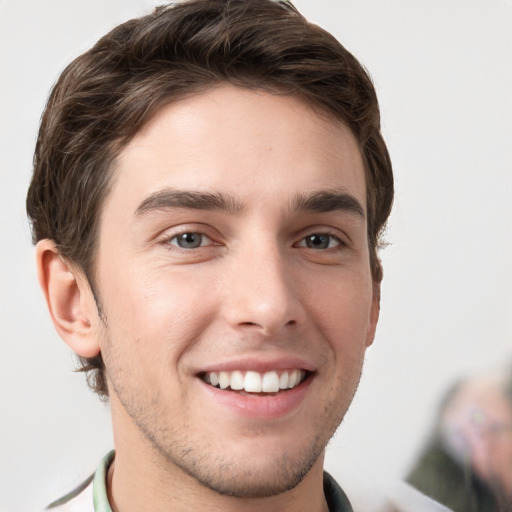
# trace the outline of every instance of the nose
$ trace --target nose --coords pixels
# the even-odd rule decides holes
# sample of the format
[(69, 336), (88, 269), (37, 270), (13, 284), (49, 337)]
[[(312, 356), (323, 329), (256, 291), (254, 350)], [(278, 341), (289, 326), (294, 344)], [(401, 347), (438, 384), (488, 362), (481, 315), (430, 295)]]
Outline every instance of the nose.
[(225, 282), (226, 290), (223, 308), (224, 317), (233, 328), (255, 331), (264, 336), (272, 336), (278, 334), (284, 330), (300, 325), (304, 318), (304, 309), (298, 291), (298, 285), (293, 276), (293, 272), (290, 266), (275, 243), (266, 245), (260, 243), (258, 247), (253, 246), (239, 253), (231, 260)]

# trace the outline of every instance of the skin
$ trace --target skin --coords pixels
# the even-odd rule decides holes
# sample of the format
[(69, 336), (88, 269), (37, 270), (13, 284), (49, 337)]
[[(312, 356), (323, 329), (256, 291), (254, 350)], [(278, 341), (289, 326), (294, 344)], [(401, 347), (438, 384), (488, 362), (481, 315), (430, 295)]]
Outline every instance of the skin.
[[(162, 108), (121, 153), (114, 172), (114, 185), (104, 204), (100, 222), (95, 280), (103, 314), (100, 318), (87, 282), (72, 264), (61, 259), (50, 240), (38, 245), (39, 276), (58, 332), (77, 353), (88, 356), (101, 352), (106, 363), (117, 457), (109, 475), (109, 491), (114, 510), (125, 512), (146, 509), (149, 502), (152, 510), (327, 510), (322, 487), (323, 450), (351, 404), (360, 376), (365, 350), (373, 341), (379, 311), (378, 288), (371, 278), (367, 237), (364, 166), (356, 140), (346, 125), (318, 114), (299, 99), (223, 86)], [(287, 361), (303, 362), (310, 375), (298, 402), (268, 417), (245, 414), (212, 398), (200, 372), (225, 365), (285, 365)], [(228, 201), (204, 208), (176, 207), (176, 192), (215, 193)], [(324, 211), (303, 199), (323, 190), (335, 195), (335, 208)], [(201, 245), (195, 248), (179, 248), (176, 236), (185, 233), (201, 234)], [(311, 236), (325, 244), (310, 244)]]

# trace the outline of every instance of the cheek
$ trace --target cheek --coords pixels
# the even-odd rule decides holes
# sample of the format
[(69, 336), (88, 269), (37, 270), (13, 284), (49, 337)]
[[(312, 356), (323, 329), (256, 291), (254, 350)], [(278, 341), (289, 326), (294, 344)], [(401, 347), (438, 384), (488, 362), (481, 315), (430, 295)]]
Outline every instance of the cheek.
[(348, 341), (365, 343), (371, 317), (373, 291), (371, 279), (357, 278), (351, 279), (335, 279), (325, 280), (322, 286), (318, 286), (312, 293), (308, 294), (307, 305), (310, 315), (321, 329), (326, 333), (328, 339), (338, 339), (342, 338)]
[(133, 353), (144, 353), (144, 357), (156, 360), (163, 357), (167, 360), (177, 359), (182, 351), (196, 340), (210, 322), (214, 311), (214, 294), (189, 278), (180, 275), (166, 276), (161, 273), (155, 275), (134, 271), (106, 282), (102, 290), (102, 298), (110, 339), (125, 346), (130, 345)]

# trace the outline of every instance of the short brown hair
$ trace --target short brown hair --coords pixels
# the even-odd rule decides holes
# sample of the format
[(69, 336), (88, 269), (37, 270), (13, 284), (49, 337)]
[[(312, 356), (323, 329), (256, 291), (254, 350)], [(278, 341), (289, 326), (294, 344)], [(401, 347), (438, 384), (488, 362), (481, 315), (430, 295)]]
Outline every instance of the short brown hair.
[[(114, 160), (139, 130), (164, 103), (174, 102), (222, 83), (299, 97), (319, 110), (344, 122), (355, 135), (365, 162), (368, 218), (367, 224), (371, 271), (375, 282), (381, 282), (382, 271), (377, 252), (380, 238), (391, 209), (393, 198), (393, 178), (390, 158), (380, 131), (380, 114), (374, 87), (364, 68), (332, 35), (307, 21), (289, 2), (266, 0), (190, 0), (158, 8), (150, 15), (129, 21), (115, 28), (66, 68), (51, 92), (42, 119), (34, 156), (34, 172), (27, 199), (27, 212), (32, 225), (34, 243), (45, 238), (52, 239), (62, 255), (79, 266), (87, 277), (94, 293), (94, 262), (97, 226), (101, 208), (109, 189)], [(108, 395), (102, 359), (100, 355), (92, 359), (80, 358), (81, 369), (88, 372), (88, 385), (102, 396)]]

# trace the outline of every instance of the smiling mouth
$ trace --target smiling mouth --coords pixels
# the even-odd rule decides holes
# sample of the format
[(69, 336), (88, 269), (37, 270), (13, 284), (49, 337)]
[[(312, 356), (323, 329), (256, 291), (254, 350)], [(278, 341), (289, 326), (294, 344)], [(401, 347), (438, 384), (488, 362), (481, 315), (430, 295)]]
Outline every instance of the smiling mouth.
[(253, 371), (231, 371), (209, 372), (204, 373), (200, 376), (204, 382), (212, 386), (223, 390), (236, 391), (241, 393), (260, 394), (275, 394), (281, 391), (291, 390), (303, 382), (311, 373), (301, 369), (292, 369), (283, 371), (270, 371), (262, 373)]

